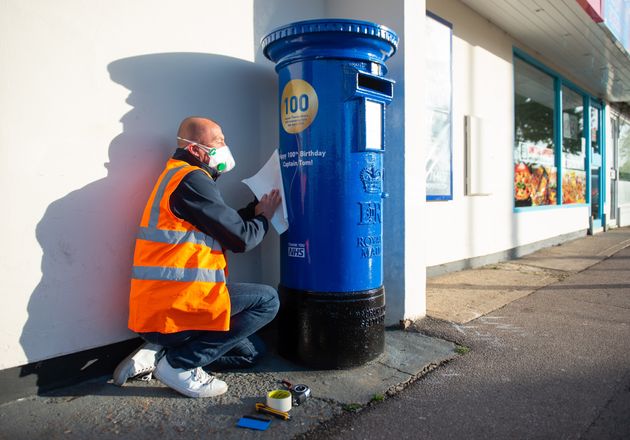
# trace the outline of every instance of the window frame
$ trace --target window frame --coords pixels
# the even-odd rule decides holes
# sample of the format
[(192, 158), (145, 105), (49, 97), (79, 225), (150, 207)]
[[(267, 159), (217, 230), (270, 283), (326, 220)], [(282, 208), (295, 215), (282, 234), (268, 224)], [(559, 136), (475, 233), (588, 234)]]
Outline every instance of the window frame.
[[(449, 73), (450, 91), (448, 116), (449, 132), (449, 178), (449, 193), (445, 194), (435, 195), (429, 194), (429, 187), (427, 184), (427, 177), (425, 173), (426, 197), (426, 201), (452, 201), (454, 192), (453, 189), (453, 24), (439, 16), (427, 10), (426, 13), (426, 17), (430, 18), (445, 26), (450, 29), (449, 38), (449, 52), (450, 66)], [(425, 102), (425, 111), (428, 111), (428, 103)], [(430, 130), (430, 127), (425, 127), (427, 134)], [(424, 165), (426, 171), (426, 161)]]
[[(515, 66), (514, 60), (518, 59), (554, 78), (554, 158), (557, 171), (556, 201), (555, 205), (516, 207), (513, 199), (513, 212), (530, 212), (538, 210), (559, 209), (565, 208), (586, 207), (591, 205), (590, 194), (591, 169), (590, 120), (590, 113), (591, 107), (598, 107), (600, 111), (600, 118), (604, 116), (605, 105), (602, 101), (596, 98), (574, 83), (517, 47), (513, 47), (513, 66)], [(584, 116), (583, 134), (587, 142), (585, 150), (586, 192), (585, 197), (586, 203), (563, 203), (563, 193), (562, 182), (565, 170), (563, 164), (564, 155), (562, 146), (563, 138), (563, 107), (562, 90), (563, 86), (582, 96), (584, 108), (583, 115), (589, 115), (589, 117)], [(600, 133), (602, 156), (602, 168), (605, 163), (605, 133)], [(513, 139), (512, 150), (512, 187), (514, 184), (514, 145), (515, 139)], [(513, 97), (516, 90), (516, 85), (514, 81), (513, 86)], [(514, 106), (513, 111), (517, 111)]]

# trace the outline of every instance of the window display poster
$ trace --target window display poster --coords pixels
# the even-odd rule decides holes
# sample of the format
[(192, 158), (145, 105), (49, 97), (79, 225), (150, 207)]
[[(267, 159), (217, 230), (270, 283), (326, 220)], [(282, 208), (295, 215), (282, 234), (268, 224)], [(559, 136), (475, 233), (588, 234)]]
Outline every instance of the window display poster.
[(553, 205), (557, 204), (557, 171), (556, 167), (535, 163), (528, 164), (523, 162), (515, 164), (514, 177), (514, 195), (516, 207)]
[(586, 172), (578, 170), (564, 170), (562, 180), (563, 204), (586, 203), (585, 194), (586, 196)]

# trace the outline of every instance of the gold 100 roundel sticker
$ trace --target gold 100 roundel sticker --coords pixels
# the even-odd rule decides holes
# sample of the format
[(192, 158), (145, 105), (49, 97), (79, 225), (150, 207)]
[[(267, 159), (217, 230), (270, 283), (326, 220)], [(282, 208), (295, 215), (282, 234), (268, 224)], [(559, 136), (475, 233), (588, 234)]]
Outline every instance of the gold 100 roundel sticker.
[(295, 79), (288, 82), (283, 89), (280, 105), (280, 115), (283, 127), (286, 132), (294, 134), (299, 133), (309, 127), (316, 117), (318, 109), (318, 97), (313, 87), (306, 81), (299, 79)]

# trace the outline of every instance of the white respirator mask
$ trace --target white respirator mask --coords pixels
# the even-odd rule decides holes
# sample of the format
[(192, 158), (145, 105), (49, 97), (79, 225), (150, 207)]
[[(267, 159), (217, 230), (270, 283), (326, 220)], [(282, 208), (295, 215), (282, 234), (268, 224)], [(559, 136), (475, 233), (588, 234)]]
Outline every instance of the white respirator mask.
[(209, 158), (207, 165), (219, 174), (223, 174), (232, 170), (235, 166), (235, 161), (228, 146), (226, 145), (219, 148), (211, 147), (180, 137), (176, 138), (192, 145), (194, 145), (206, 152)]

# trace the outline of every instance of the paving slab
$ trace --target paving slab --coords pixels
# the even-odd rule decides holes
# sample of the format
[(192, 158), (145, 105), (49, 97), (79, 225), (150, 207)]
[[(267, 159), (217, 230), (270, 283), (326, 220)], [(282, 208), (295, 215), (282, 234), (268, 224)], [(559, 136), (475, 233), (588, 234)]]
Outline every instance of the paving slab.
[(481, 268), (453, 273), (431, 278), (427, 281), (427, 315), (435, 318), (462, 324), (470, 321), (498, 309), (515, 300), (528, 295), (542, 287), (558, 281), (563, 278), (563, 274), (557, 271), (552, 271), (547, 269), (510, 263), (500, 263)]
[(630, 227), (610, 230), (593, 236), (589, 236), (568, 242), (561, 245), (543, 249), (516, 260), (522, 264), (527, 264), (533, 266), (570, 272), (580, 272), (594, 265), (630, 245)]
[(427, 316), (460, 324), (464, 324), (498, 309), (520, 298), (527, 296), (543, 287), (562, 281), (570, 275), (581, 272), (606, 259), (630, 245), (630, 228), (618, 228), (593, 236), (588, 236), (549, 248), (543, 249), (522, 258), (508, 262), (490, 265), (480, 268), (445, 274), (427, 279)]
[[(256, 369), (242, 372), (219, 373), (217, 376), (229, 384), (228, 394), (212, 399), (189, 399), (160, 384), (157, 380), (129, 382), (122, 388), (102, 380), (60, 390), (45, 396), (36, 396), (0, 405), (0, 438), (15, 439), (88, 439), (132, 438), (136, 440), (150, 439), (213, 438), (231, 439), (252, 438), (290, 438), (310, 430), (319, 424), (342, 413), (347, 404), (366, 405), (376, 396), (394, 392), (432, 367), (456, 356), (455, 344), (412, 331), (388, 330), (386, 334), (386, 350), (381, 357), (361, 367), (347, 370), (308, 370), (270, 353)], [(241, 416), (254, 413), (254, 403), (261, 402), (268, 391), (279, 388), (281, 379), (287, 379), (293, 383), (305, 383), (311, 387), (313, 397), (291, 411), (292, 421), (273, 420), (267, 431), (259, 432), (241, 429), (235, 426)]]
[(278, 378), (288, 377), (292, 383), (305, 383), (311, 387), (315, 396), (336, 401), (344, 405), (356, 403), (361, 404), (369, 403), (374, 396), (383, 395), (413, 379), (430, 365), (436, 365), (454, 356), (455, 345), (450, 342), (430, 338), (414, 332), (394, 331), (387, 331), (386, 336), (386, 349), (384, 355), (362, 367), (331, 372), (325, 370), (279, 371), (274, 375)]

